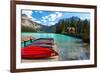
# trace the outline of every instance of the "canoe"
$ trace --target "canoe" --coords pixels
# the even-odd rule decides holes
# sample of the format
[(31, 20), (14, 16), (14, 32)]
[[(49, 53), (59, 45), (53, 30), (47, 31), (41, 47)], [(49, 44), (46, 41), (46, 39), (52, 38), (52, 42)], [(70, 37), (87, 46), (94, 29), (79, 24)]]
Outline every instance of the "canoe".
[(56, 56), (59, 54), (51, 48), (52, 49), (48, 48), (45, 48), (37, 46), (31, 46), (33, 45), (29, 46), (28, 46), (21, 49), (21, 55), (22, 59), (40, 59), (47, 58), (51, 57)]
[(38, 38), (40, 39), (36, 39), (36, 40), (32, 42), (34, 43), (47, 44), (53, 44), (54, 42), (54, 40), (49, 38), (47, 39), (45, 38), (41, 39), (43, 38)]
[(31, 45), (36, 46), (48, 48), (53, 48), (53, 45), (43, 44), (33, 44)]
[(43, 44), (54, 45), (54, 43), (50, 42), (35, 42), (31, 44)]

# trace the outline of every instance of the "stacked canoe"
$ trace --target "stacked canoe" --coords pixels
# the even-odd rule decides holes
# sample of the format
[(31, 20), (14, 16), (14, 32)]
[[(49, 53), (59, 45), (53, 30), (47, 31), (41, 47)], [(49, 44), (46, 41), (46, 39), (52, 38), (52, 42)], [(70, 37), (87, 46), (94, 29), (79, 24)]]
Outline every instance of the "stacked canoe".
[(40, 59), (47, 58), (55, 56), (59, 55), (58, 54), (55, 50), (53, 50), (54, 41), (53, 38), (40, 38), (38, 39), (33, 42), (31, 43), (33, 44), (23, 47), (22, 47), (21, 51), (21, 55), (22, 59)]

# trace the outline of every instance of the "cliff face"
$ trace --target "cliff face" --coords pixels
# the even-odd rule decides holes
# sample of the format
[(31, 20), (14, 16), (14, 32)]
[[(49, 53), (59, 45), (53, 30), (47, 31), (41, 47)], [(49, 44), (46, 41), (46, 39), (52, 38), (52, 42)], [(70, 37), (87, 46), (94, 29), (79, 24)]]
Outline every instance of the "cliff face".
[(23, 14), (21, 17), (21, 26), (22, 32), (29, 32), (36, 31), (40, 31), (41, 25), (33, 21), (29, 18), (28, 19), (27, 15)]

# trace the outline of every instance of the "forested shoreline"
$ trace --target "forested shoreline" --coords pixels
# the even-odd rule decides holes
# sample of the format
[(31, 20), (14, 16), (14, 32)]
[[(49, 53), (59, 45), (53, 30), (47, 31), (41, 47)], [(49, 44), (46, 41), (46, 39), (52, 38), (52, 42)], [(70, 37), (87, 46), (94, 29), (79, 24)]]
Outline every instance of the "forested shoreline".
[[(74, 17), (60, 19), (55, 25), (49, 26), (45, 26), (41, 24), (38, 24), (38, 23), (27, 20), (29, 22), (30, 25), (31, 23), (31, 27), (21, 25), (21, 32), (29, 32), (44, 33), (54, 33), (68, 35), (74, 37), (83, 39), (83, 41), (89, 43), (90, 41), (90, 23), (89, 19), (80, 19), (79, 17), (73, 16)], [(23, 25), (24, 23), (26, 20), (24, 20)]]
[[(82, 38), (84, 42), (88, 42), (89, 44), (90, 40), (90, 21), (86, 19), (83, 20), (77, 17), (70, 17), (72, 18), (62, 19), (55, 25), (57, 25), (56, 29), (57, 27), (56, 32), (56, 33), (60, 33), (64, 34), (78, 38)], [(69, 31), (72, 27), (73, 29), (70, 31)], [(69, 30), (69, 28), (70, 28), (70, 29)]]

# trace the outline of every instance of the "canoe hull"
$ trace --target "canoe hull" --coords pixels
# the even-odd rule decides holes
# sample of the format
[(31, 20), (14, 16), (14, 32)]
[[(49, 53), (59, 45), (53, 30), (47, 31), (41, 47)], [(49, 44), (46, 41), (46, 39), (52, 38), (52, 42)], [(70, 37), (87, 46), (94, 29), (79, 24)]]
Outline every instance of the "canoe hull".
[(56, 56), (59, 54), (51, 48), (47, 48), (36, 46), (28, 46), (21, 49), (21, 55), (22, 59), (38, 59), (47, 58), (51, 57)]

